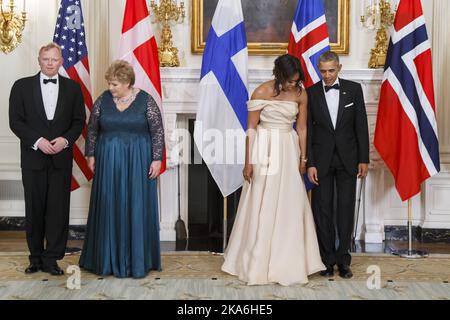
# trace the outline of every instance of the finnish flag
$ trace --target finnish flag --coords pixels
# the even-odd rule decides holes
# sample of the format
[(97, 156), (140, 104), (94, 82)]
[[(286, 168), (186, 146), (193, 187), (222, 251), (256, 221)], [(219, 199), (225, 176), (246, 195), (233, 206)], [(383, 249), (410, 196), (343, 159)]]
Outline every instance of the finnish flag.
[(208, 35), (202, 61), (201, 77), (199, 89), (199, 101), (194, 132), (194, 140), (201, 155), (208, 167), (223, 196), (225, 197), (237, 190), (243, 183), (242, 172), (245, 160), (245, 132), (247, 128), (248, 74), (247, 62), (248, 56), (246, 36), (242, 9), (241, 0), (219, 0)]

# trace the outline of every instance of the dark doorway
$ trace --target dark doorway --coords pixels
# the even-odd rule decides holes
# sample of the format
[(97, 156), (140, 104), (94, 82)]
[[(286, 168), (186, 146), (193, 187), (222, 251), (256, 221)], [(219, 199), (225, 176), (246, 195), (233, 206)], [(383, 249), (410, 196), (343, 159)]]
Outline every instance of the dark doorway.
[[(192, 118), (189, 122), (189, 130), (191, 138), (191, 147), (190, 164), (188, 167), (188, 219), (189, 237), (187, 245), (189, 250), (193, 250), (223, 252), (223, 214), (224, 202), (223, 197), (208, 169), (205, 163), (199, 164), (194, 164), (194, 154), (197, 153), (196, 158), (199, 158), (198, 151), (194, 142), (193, 138), (194, 122), (196, 121)], [(234, 193), (227, 197), (227, 237), (229, 237), (234, 221), (240, 196), (241, 188)]]

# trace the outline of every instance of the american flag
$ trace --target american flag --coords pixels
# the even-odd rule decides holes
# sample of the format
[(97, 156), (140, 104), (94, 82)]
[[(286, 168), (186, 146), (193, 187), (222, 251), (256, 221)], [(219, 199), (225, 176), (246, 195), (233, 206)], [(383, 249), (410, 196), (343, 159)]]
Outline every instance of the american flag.
[(420, 192), (420, 186), (422, 182), (440, 171), (440, 165), (437, 126), (436, 122), (431, 50), (420, 0), (400, 0), (393, 25), (385, 68), (384, 78), (381, 89), (374, 144), (379, 153), (394, 176), (397, 190), (402, 200), (405, 201)]
[(322, 53), (330, 50), (328, 32), (324, 8), (323, 1), (299, 0), (291, 31), (288, 47), (288, 53), (295, 56), (300, 60), (305, 76), (304, 85), (306, 89), (321, 80), (320, 73), (317, 66), (319, 57)]
[[(87, 118), (88, 119), (93, 105), (92, 101), (88, 55), (82, 10), (80, 1), (76, 0), (61, 0), (53, 41), (61, 46), (64, 63), (59, 72), (62, 75), (78, 82), (81, 87), (84, 99)], [(74, 168), (73, 166), (71, 189), (72, 191), (80, 187), (81, 184), (89, 181), (93, 178), (93, 173), (88, 166), (84, 154), (86, 133), (86, 125), (83, 129), (82, 134), (76, 142), (73, 148)]]

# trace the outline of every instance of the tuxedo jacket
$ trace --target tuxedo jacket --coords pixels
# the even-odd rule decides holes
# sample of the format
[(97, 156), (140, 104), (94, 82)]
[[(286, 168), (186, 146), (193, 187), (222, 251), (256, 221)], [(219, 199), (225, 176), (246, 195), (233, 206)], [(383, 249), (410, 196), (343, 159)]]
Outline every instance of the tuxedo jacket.
[(333, 126), (323, 88), (323, 82), (321, 81), (312, 86), (307, 89), (308, 99), (307, 158), (308, 156), (307, 167), (316, 167), (318, 171), (318, 176), (325, 176), (328, 172), (335, 151), (340, 157), (347, 172), (352, 175), (356, 175), (358, 171), (358, 163), (369, 163), (369, 139), (367, 117), (362, 89), (360, 84), (355, 82), (342, 79), (339, 79), (340, 86), (338, 115), (335, 129)]
[[(40, 72), (37, 75), (20, 79), (15, 82), (11, 90), (9, 102), (9, 118), (10, 128), (20, 140), (21, 150), (21, 167), (24, 169), (43, 169), (49, 158), (51, 159), (55, 168), (72, 168), (72, 159), (73, 145), (80, 135), (85, 122), (86, 116), (84, 106), (84, 102), (80, 86), (74, 81), (59, 75), (57, 85), (59, 85), (57, 104), (53, 121), (48, 121), (45, 111), (41, 89), (40, 80)], [(69, 142), (69, 146), (56, 155), (46, 155), (38, 149), (35, 151), (32, 147), (40, 137), (45, 138), (50, 141), (58, 137), (63, 137)]]

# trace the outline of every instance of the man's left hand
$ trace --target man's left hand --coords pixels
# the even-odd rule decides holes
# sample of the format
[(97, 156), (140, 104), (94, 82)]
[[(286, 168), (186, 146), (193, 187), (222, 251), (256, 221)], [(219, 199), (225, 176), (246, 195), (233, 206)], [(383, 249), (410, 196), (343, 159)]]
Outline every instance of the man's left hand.
[(66, 146), (67, 145), (67, 141), (66, 139), (62, 137), (57, 137), (59, 138), (56, 138), (50, 142), (52, 144), (56, 154), (60, 153)]
[(367, 176), (368, 172), (368, 164), (366, 163), (362, 163), (358, 164), (358, 178), (363, 178)]

